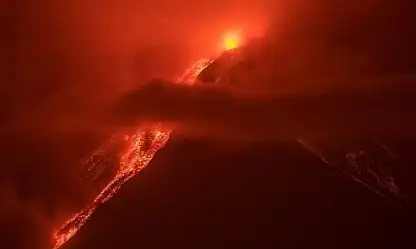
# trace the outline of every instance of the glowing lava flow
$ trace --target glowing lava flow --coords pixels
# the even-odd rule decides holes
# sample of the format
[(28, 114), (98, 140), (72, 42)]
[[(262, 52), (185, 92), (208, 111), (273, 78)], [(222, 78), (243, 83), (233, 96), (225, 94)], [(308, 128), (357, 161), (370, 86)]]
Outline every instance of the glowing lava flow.
[[(58, 249), (76, 234), (98, 207), (101, 204), (109, 200), (121, 187), (125, 183), (148, 165), (157, 151), (164, 147), (169, 138), (172, 129), (164, 128), (162, 124), (153, 124), (148, 131), (139, 130), (132, 135), (117, 135), (109, 139), (103, 146), (98, 149), (93, 154), (87, 161), (89, 165), (88, 171), (93, 172), (99, 167), (102, 167), (103, 160), (99, 159), (106, 154), (105, 148), (121, 138), (122, 136), (127, 144), (127, 150), (119, 157), (119, 167), (115, 176), (107, 185), (96, 197), (91, 204), (79, 212), (75, 214), (69, 219), (63, 225), (54, 235), (55, 242), (54, 249)], [(196, 62), (191, 68), (187, 70), (183, 76), (178, 79), (177, 83), (185, 83), (189, 84), (194, 82), (196, 77), (205, 67), (209, 65), (210, 60), (203, 59)]]

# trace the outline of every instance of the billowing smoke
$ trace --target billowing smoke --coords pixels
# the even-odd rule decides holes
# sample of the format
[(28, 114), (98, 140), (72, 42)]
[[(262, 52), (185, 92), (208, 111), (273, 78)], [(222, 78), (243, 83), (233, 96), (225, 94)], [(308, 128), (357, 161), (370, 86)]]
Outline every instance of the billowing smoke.
[(410, 19), (405, 16), (407, 3), (390, 4), (371, 1), (364, 4), (354, 1), (343, 4), (342, 10), (325, 1), (306, 1), (301, 4), (295, 1), (288, 5), (289, 12), (282, 16), (276, 16), (273, 25), (267, 30), (265, 41), (247, 47), (244, 56), (250, 66), (233, 67), (232, 87), (216, 86), (181, 86), (160, 82), (152, 82), (125, 96), (116, 110), (117, 121), (136, 122), (156, 120), (176, 123), (189, 132), (204, 136), (223, 135), (249, 139), (284, 138), (300, 136), (313, 137), (414, 135), (414, 125), (413, 112), (416, 75), (413, 72), (416, 66), (414, 53), (410, 41), (414, 41), (409, 28)]
[[(134, 93), (130, 94), (122, 99), (115, 112), (118, 121), (125, 125), (134, 125), (140, 122), (159, 121), (177, 124), (182, 128), (201, 136), (224, 136), (250, 140), (263, 139), (288, 139), (296, 137), (345, 137), (415, 135), (414, 127), (416, 121), (412, 115), (415, 102), (413, 97), (414, 93), (402, 92), (381, 91), (373, 88), (357, 91), (293, 92), (271, 92), (255, 94), (256, 89), (246, 92), (239, 92), (233, 89), (217, 86), (182, 86), (161, 82), (153, 82)], [(261, 82), (252, 82), (253, 86), (258, 86)]]

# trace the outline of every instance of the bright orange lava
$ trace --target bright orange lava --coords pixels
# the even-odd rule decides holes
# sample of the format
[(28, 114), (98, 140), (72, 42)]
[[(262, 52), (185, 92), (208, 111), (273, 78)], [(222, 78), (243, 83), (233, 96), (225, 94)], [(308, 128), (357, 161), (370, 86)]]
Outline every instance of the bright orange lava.
[(229, 33), (225, 35), (223, 43), (224, 50), (226, 50), (226, 51), (234, 49), (240, 46), (241, 42), (241, 37), (239, 34), (235, 33)]
[[(54, 234), (55, 244), (53, 248), (58, 249), (76, 234), (98, 207), (101, 204), (109, 200), (121, 187), (125, 183), (148, 165), (157, 151), (164, 147), (170, 136), (171, 129), (166, 127), (162, 124), (153, 124), (148, 131), (139, 130), (135, 133), (131, 135), (125, 134), (118, 134), (105, 143), (105, 145), (114, 143), (116, 141), (124, 141), (127, 148), (119, 159), (119, 167), (115, 176), (107, 185), (96, 197), (91, 204), (68, 219)], [(209, 65), (210, 61), (204, 59), (196, 62), (191, 68), (187, 70), (183, 76), (178, 79), (178, 83), (193, 83), (196, 77), (205, 67)], [(102, 157), (105, 157), (107, 152), (103, 151), (103, 148), (98, 148), (86, 162), (89, 166), (89, 171), (94, 171), (94, 168), (102, 166)]]

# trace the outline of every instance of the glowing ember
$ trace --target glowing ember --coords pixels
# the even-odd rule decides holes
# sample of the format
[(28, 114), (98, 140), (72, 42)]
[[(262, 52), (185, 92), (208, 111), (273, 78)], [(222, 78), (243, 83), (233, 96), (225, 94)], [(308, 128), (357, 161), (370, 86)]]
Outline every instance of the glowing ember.
[[(98, 168), (102, 167), (103, 157), (106, 153), (106, 149), (112, 145), (115, 141), (120, 140), (127, 144), (126, 149), (119, 159), (119, 167), (115, 176), (107, 185), (96, 197), (90, 205), (74, 215), (70, 218), (65, 223), (54, 235), (55, 242), (54, 249), (58, 249), (76, 234), (94, 212), (99, 205), (109, 200), (121, 187), (125, 183), (148, 165), (157, 151), (164, 146), (169, 139), (171, 129), (166, 128), (161, 124), (153, 124), (148, 131), (139, 130), (133, 134), (122, 134), (116, 135), (111, 138), (102, 146), (93, 153), (91, 157), (85, 161), (89, 166), (88, 171), (94, 173)], [(187, 83), (194, 82), (196, 77), (211, 61), (203, 59), (196, 62), (191, 68), (187, 70), (183, 76), (178, 79), (178, 83), (182, 82)]]

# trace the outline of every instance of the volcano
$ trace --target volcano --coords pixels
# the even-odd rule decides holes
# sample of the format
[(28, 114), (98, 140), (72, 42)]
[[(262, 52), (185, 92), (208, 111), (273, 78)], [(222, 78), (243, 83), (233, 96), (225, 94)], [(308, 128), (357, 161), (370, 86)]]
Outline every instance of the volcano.
[[(116, 175), (98, 195), (91, 205), (73, 216), (55, 235), (57, 242), (54, 248), (127, 248), (129, 242), (137, 247), (155, 248), (176, 247), (196, 248), (205, 247), (234, 248), (282, 247), (317, 246), (327, 248), (349, 248), (357, 243), (363, 247), (370, 246), (367, 241), (371, 239), (384, 248), (409, 239), (408, 234), (399, 232), (408, 220), (403, 217), (403, 206), (409, 207), (409, 192), (403, 172), (406, 163), (403, 156), (391, 147), (400, 148), (401, 144), (390, 143), (391, 138), (367, 137), (313, 139), (305, 137), (294, 137), (288, 141), (258, 142), (251, 144), (240, 144), (234, 141), (203, 141), (184, 138), (174, 132), (170, 140), (171, 130), (162, 124), (156, 124), (148, 129), (140, 129), (135, 133), (117, 135), (127, 143), (118, 153), (119, 163)], [(191, 84), (213, 84), (238, 86), (259, 77), (272, 79), (275, 62), (268, 54), (267, 46), (255, 42), (227, 51), (212, 60), (200, 60), (181, 79), (193, 79)], [(109, 153), (104, 151), (95, 159), (88, 161), (92, 165), (89, 175), (101, 175)], [(68, 244), (64, 245), (85, 223), (85, 231)], [(107, 202), (125, 184), (126, 188), (111, 202)], [(140, 172), (131, 185), (126, 183)], [(97, 209), (96, 218), (91, 216)], [(145, 169), (154, 157), (150, 167)], [(91, 224), (85, 222), (91, 217)]]

